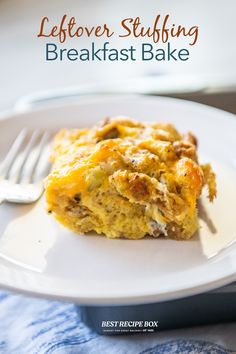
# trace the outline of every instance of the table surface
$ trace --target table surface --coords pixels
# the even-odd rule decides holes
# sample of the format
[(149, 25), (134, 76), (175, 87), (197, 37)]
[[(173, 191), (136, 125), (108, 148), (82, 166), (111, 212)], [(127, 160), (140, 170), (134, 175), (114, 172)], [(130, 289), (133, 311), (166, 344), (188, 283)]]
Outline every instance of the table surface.
[[(122, 0), (118, 2), (105, 0), (95, 1), (72, 0), (64, 1), (0, 0), (0, 79), (0, 111), (11, 108), (17, 99), (25, 95), (37, 91), (87, 83), (113, 81), (120, 79), (144, 75), (185, 74), (205, 75), (222, 73), (226, 77), (236, 78), (235, 16), (236, 4), (234, 0), (221, 1), (209, 0), (201, 0), (197, 1), (181, 0), (181, 4), (174, 0), (167, 1), (161, 0), (157, 4), (151, 0)], [(199, 44), (193, 49), (191, 59), (188, 63), (141, 63), (137, 62), (113, 63), (46, 62), (44, 56), (45, 43), (36, 37), (41, 19), (45, 15), (57, 20), (65, 13), (76, 16), (83, 24), (97, 24), (107, 22), (114, 28), (118, 28), (120, 20), (128, 16), (141, 16), (147, 24), (158, 12), (172, 14), (175, 21), (185, 24), (199, 24), (200, 31)], [(0, 353), (30, 353), (31, 348), (39, 353), (45, 353), (45, 348), (50, 349), (52, 344), (65, 346), (65, 352), (62, 348), (60, 353), (76, 353), (77, 347), (68, 349), (60, 340), (61, 326), (56, 332), (53, 320), (47, 314), (49, 310), (55, 314), (55, 320), (60, 322), (67, 334), (65, 340), (72, 329), (78, 343), (88, 337), (87, 331), (76, 317), (75, 309), (72, 304), (62, 304), (45, 300), (34, 300), (18, 295), (0, 293)], [(235, 332), (236, 324), (220, 324), (218, 325), (158, 333), (151, 337), (124, 337), (119, 339), (109, 338), (102, 339), (90, 333), (93, 339), (91, 347), (86, 340), (79, 350), (84, 353), (98, 348), (109, 354), (111, 346), (118, 353), (155, 352), (188, 353), (190, 349), (200, 352), (228, 353), (226, 347), (230, 349), (236, 348)], [(226, 102), (224, 96), (219, 100), (214, 98), (212, 104), (221, 102), (223, 108), (236, 112), (235, 101), (235, 93), (228, 96), (228, 107), (224, 106)], [(78, 42), (72, 41), (67, 43), (67, 47), (84, 47), (89, 44), (84, 38)], [(72, 321), (61, 323), (61, 314), (65, 310)], [(39, 319), (48, 324), (48, 332), (44, 331)], [(121, 46), (115, 38), (110, 43), (114, 46)]]

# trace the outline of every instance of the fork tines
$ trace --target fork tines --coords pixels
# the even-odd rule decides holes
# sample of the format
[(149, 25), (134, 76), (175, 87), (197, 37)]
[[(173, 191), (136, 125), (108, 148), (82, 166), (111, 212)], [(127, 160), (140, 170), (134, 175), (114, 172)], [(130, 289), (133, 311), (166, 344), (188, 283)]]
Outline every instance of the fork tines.
[(50, 136), (48, 132), (34, 131), (30, 133), (25, 127), (18, 135), (0, 166), (0, 178), (10, 181), (14, 183), (35, 183), (43, 178), (46, 174), (48, 170), (49, 163), (48, 162), (48, 145)]

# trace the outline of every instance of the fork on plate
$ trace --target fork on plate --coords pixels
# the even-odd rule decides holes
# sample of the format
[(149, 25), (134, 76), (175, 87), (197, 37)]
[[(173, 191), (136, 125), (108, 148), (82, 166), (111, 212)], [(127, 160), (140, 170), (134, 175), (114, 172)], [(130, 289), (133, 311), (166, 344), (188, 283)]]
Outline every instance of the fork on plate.
[(0, 203), (5, 202), (20, 203), (25, 204), (32, 203), (39, 199), (44, 190), (44, 179), (49, 171), (48, 147), (50, 138), (50, 134), (47, 132), (34, 131), (30, 133), (24, 128), (19, 134), (12, 145), (6, 156), (0, 165)]

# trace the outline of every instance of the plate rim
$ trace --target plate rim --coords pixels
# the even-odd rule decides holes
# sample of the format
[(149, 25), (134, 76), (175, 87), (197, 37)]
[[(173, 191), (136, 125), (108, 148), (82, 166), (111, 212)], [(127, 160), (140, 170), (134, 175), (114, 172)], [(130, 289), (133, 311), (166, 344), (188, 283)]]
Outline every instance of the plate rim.
[(172, 301), (189, 297), (199, 295), (206, 292), (211, 292), (215, 290), (223, 287), (232, 283), (236, 281), (236, 273), (235, 273), (227, 277), (201, 285), (188, 288), (184, 288), (175, 292), (170, 293), (152, 294), (144, 294), (133, 296), (113, 296), (105, 297), (86, 295), (87, 296), (68, 295), (57, 293), (52, 294), (46, 291), (45, 292), (38, 289), (27, 289), (22, 287), (11, 285), (2, 284), (0, 279), (0, 286), (1, 290), (9, 291), (13, 291), (20, 294), (32, 297), (36, 297), (50, 300), (72, 302), (81, 305), (103, 306), (112, 305), (116, 306), (123, 305), (135, 305), (153, 303), (158, 303)]
[[(210, 282), (196, 286), (180, 289), (174, 292), (165, 292), (157, 294), (143, 294), (135, 296), (118, 296), (118, 297), (109, 295), (109, 297), (84, 296), (80, 296), (73, 294), (63, 294), (59, 291), (52, 294), (47, 291), (43, 291), (37, 287), (29, 289), (11, 284), (2, 283), (1, 274), (0, 277), (0, 287), (4, 289), (17, 291), (27, 295), (60, 300), (71, 301), (82, 304), (91, 304), (95, 305), (100, 304), (117, 304), (115, 305), (124, 304), (133, 304), (157, 302), (167, 301), (181, 298), (196, 295), (206, 291), (210, 291), (228, 284), (236, 280), (236, 269), (232, 274)], [(204, 104), (177, 98), (158, 96), (130, 95), (125, 94), (123, 95), (89, 95), (81, 98), (75, 102), (55, 102), (51, 105), (49, 104), (32, 109), (19, 112), (12, 111), (0, 113), (0, 126), (3, 121), (16, 118), (23, 115), (29, 115), (35, 112), (39, 112), (56, 109), (63, 107), (78, 106), (92, 100), (98, 101), (126, 99), (140, 99), (140, 96), (146, 100), (159, 100), (168, 102), (172, 101), (181, 104), (199, 107), (199, 108), (222, 115), (223, 114), (229, 118), (235, 120), (235, 114), (213, 107)]]

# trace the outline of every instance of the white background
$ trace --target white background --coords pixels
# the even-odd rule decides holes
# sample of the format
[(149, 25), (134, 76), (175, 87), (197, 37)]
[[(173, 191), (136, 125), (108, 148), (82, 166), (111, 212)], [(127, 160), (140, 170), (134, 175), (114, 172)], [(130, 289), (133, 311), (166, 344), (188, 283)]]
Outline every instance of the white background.
[[(24, 0), (0, 0), (0, 110), (8, 108), (21, 96), (39, 90), (57, 88), (84, 83), (115, 80), (140, 75), (178, 74), (210, 75), (223, 74), (227, 82), (227, 77), (236, 77), (235, 15), (236, 11), (236, 0), (216, 0), (158, 0), (122, 0), (118, 1), (110, 0), (63, 0), (52, 1)], [(104, 63), (91, 62), (87, 63), (75, 62), (45, 62), (45, 40), (37, 38), (41, 20), (43, 16), (47, 16), (58, 25), (58, 20), (66, 13), (69, 17), (74, 15), (80, 25), (97, 25), (105, 22), (118, 31), (120, 21), (124, 18), (140, 16), (144, 24), (152, 25), (157, 14), (170, 14), (174, 23), (187, 26), (198, 25), (200, 29), (198, 44), (191, 48), (191, 59), (187, 62), (120, 62), (108, 62)], [(86, 38), (69, 41), (64, 45), (67, 47), (83, 47), (87, 45)], [(110, 42), (114, 47), (128, 44), (126, 39), (120, 40), (112, 36)]]

